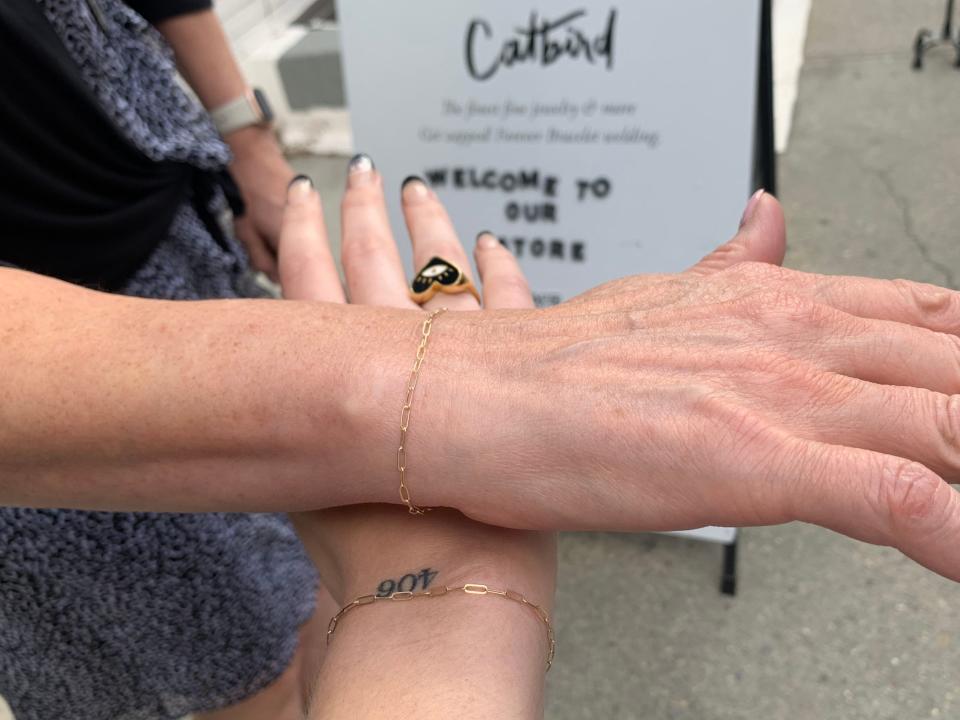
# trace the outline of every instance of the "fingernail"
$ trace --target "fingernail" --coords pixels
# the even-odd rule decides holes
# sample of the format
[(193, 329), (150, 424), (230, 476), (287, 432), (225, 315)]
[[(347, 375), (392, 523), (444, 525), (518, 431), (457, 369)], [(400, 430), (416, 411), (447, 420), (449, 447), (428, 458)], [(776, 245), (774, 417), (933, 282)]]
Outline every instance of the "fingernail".
[(292, 178), (288, 185), (288, 190), (296, 184), (301, 181), (306, 181), (311, 189), (313, 187), (313, 183), (312, 179), (308, 176), (304, 174), (299, 174)]
[(483, 249), (492, 249), (497, 247), (500, 243), (496, 236), (491, 231), (483, 231), (477, 235), (476, 241), (477, 247)]
[(420, 177), (415, 175), (411, 175), (404, 180), (401, 186), (401, 193), (404, 199), (414, 200), (428, 197), (430, 191), (424, 180)]
[(349, 187), (357, 187), (368, 184), (373, 181), (373, 173), (375, 166), (371, 158), (364, 153), (358, 153), (348, 162), (348, 176), (347, 181)]
[(765, 189), (760, 189), (752, 195), (742, 215), (739, 226), (741, 229), (751, 220), (754, 213), (762, 198), (766, 193)]
[(312, 180), (309, 176), (303, 175), (297, 175), (290, 183), (288, 187), (288, 193), (287, 198), (290, 203), (299, 203), (309, 198), (313, 191), (314, 185)]

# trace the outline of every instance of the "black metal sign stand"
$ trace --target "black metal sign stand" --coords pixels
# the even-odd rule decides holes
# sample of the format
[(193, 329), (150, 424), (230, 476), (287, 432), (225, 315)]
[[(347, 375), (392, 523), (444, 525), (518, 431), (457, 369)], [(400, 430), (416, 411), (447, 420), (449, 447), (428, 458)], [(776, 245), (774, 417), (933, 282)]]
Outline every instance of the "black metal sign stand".
[(772, 0), (762, 0), (761, 11), (758, 72), (757, 113), (755, 140), (755, 184), (758, 189), (762, 188), (775, 196), (778, 190), (774, 106)]
[[(777, 162), (775, 136), (773, 61), (772, 0), (762, 0), (761, 7), (758, 74), (757, 103), (754, 156), (754, 184), (757, 189), (762, 188), (772, 194), (777, 194)], [(733, 596), (737, 590), (737, 564), (739, 544), (739, 531), (733, 542), (723, 546), (723, 569), (720, 589), (723, 594)]]
[(954, 38), (953, 23), (955, 0), (947, 0), (946, 14), (941, 34), (938, 39), (932, 30), (924, 29), (919, 31), (914, 44), (914, 53), (913, 68), (919, 70), (923, 68), (924, 57), (927, 51), (937, 46), (946, 44), (954, 47), (957, 52), (955, 66), (960, 68), (960, 31)]

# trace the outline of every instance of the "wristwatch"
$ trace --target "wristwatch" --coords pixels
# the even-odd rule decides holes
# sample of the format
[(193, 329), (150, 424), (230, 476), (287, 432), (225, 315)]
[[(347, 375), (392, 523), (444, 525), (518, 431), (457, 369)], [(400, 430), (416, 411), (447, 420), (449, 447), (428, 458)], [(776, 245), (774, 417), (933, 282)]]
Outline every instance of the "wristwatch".
[(257, 88), (249, 88), (243, 95), (210, 111), (211, 116), (218, 131), (223, 136), (240, 129), (251, 126), (268, 126), (275, 117), (263, 91)]

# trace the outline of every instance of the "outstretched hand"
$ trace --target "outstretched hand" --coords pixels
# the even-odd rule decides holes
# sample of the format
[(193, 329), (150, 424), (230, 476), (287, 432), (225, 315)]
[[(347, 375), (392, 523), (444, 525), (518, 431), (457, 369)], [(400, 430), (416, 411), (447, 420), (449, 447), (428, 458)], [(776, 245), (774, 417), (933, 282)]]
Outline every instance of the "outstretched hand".
[(551, 310), (519, 310), (446, 316), (434, 342), (424, 392), (439, 400), (419, 408), (417, 434), (411, 438), (410, 455), (431, 459), (417, 470), (417, 491), (424, 504), (451, 506), (482, 522), (532, 529), (676, 530), (711, 524), (737, 526), (764, 525), (800, 520), (819, 524), (865, 541), (893, 546), (944, 576), (960, 581), (960, 498), (946, 482), (960, 479), (960, 294), (921, 283), (806, 274), (776, 266), (783, 253), (783, 218), (775, 198), (757, 197), (737, 237), (686, 273), (629, 277), (609, 283)]

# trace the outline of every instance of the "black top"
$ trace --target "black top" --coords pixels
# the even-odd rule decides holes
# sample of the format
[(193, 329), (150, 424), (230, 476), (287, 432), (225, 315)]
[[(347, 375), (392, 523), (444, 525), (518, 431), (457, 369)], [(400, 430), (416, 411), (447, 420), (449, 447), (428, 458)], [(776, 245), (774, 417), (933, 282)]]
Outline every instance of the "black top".
[(208, 9), (212, 6), (211, 0), (125, 0), (126, 4), (150, 22), (154, 24), (168, 18), (192, 12)]
[[(118, 132), (83, 80), (79, 70), (34, 0), (1, 0), (0, 11), (0, 260), (37, 272), (104, 289), (118, 289), (166, 235), (177, 209), (190, 193), (196, 171), (184, 164), (151, 161)], [(131, 0), (130, 5), (152, 20), (210, 6), (207, 0)]]

